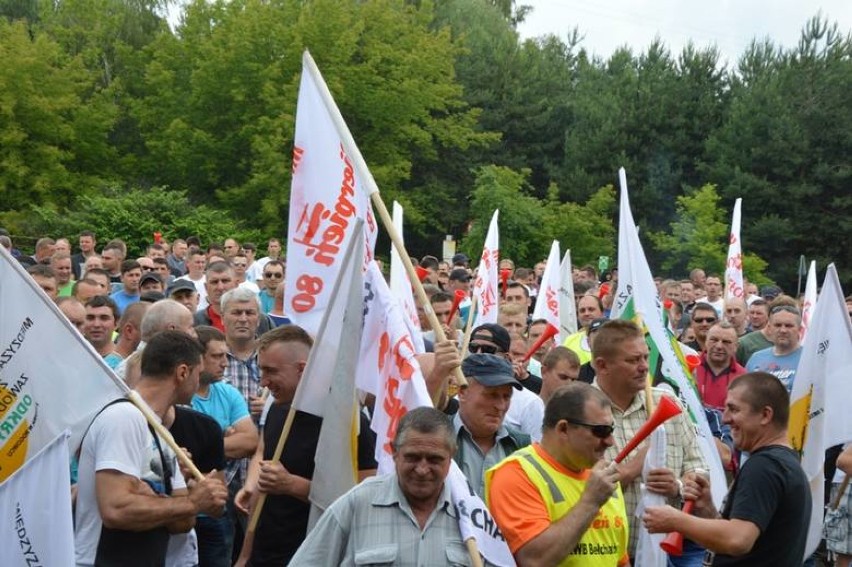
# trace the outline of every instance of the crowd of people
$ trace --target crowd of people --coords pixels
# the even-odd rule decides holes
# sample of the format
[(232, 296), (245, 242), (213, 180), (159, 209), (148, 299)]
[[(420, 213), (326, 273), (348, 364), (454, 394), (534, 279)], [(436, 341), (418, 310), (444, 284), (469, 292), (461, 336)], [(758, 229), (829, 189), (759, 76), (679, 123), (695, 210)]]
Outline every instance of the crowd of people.
[[(313, 345), (312, 335), (289, 321), (284, 302), (285, 263), (280, 240), (271, 237), (261, 258), (256, 245), (231, 239), (204, 247), (196, 237), (151, 243), (140, 258), (130, 258), (121, 239), (100, 245), (94, 232), (83, 231), (73, 247), (68, 239), (39, 238), (32, 257), (15, 250), (7, 234), (0, 240), (99, 355), (147, 402), (205, 477), (194, 479), (131, 403), (114, 403), (101, 410), (89, 428), (72, 466), (77, 565), (464, 565), (473, 564), (458, 529), (458, 514), (445, 481), (453, 460), (488, 507), (518, 565), (628, 565), (635, 557), (640, 532), (685, 534), (683, 554), (667, 558), (670, 565), (802, 565), (811, 507), (809, 484), (786, 437), (790, 394), (801, 355), (802, 316), (800, 302), (775, 286), (744, 285), (745, 298), (725, 298), (720, 276), (695, 269), (685, 278), (656, 280), (669, 328), (685, 354), (695, 355), (694, 380), (714, 437), (715, 447), (732, 483), (721, 510), (711, 502), (708, 456), (700, 451), (695, 428), (686, 411), (665, 423), (665, 467), (646, 468), (647, 442), (615, 466), (613, 458), (634, 436), (663, 396), (677, 397), (663, 385), (648, 389), (649, 349), (642, 329), (633, 322), (609, 318), (619, 274), (584, 266), (573, 270), (577, 332), (529, 351), (547, 329), (547, 320), (531, 319), (545, 263), (527, 269), (502, 258), (499, 268), (511, 274), (501, 291), (497, 323), (473, 326), (465, 353), (459, 351), (471, 309), (472, 265), (463, 253), (443, 261), (427, 255), (418, 262), (426, 295), (447, 339), (438, 342), (423, 305), (419, 307), (425, 351), (417, 357), (436, 407), (409, 411), (397, 426), (393, 444), (394, 474), (378, 476), (369, 404), (362, 409), (357, 452), (360, 484), (329, 507), (309, 534), (309, 494), (322, 418), (296, 411), (281, 458), (272, 457)], [(852, 558), (852, 532), (848, 518), (826, 541), (839, 567), (848, 567)], [(852, 444), (836, 457), (835, 493), (852, 469)], [(255, 530), (245, 528), (260, 493), (266, 498)], [(663, 497), (665, 506), (640, 507), (645, 492)], [(852, 509), (851, 489), (845, 488), (842, 510)], [(459, 367), (468, 382), (460, 388), (453, 375)], [(452, 313), (457, 291), (465, 293), (457, 313)], [(691, 515), (680, 511), (685, 500), (695, 502)]]

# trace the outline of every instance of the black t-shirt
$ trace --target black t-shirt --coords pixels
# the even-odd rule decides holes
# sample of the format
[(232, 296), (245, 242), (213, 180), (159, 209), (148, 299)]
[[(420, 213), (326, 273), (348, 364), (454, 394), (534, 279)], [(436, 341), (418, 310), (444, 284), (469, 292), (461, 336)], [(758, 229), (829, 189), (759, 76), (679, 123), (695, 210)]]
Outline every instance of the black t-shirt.
[(225, 467), (225, 461), (223, 435), (222, 429), (216, 420), (209, 416), (185, 406), (175, 406), (175, 419), (169, 430), (179, 446), (188, 449), (192, 456), (193, 462), (200, 471), (205, 474), (214, 469), (221, 472)]
[(596, 373), (590, 362), (588, 362), (581, 365), (578, 376), (578, 380), (585, 383), (592, 384), (596, 376)]
[[(305, 538), (311, 504), (290, 496), (269, 494), (266, 499), (256, 529), (250, 563), (252, 567), (280, 566), (287, 565)], [(309, 479), (313, 478), (315, 464), (314, 459), (323, 418), (297, 411), (280, 460), (284, 467), (292, 474)], [(273, 457), (290, 405), (273, 404), (268, 412), (263, 432), (265, 461)], [(365, 415), (361, 412), (358, 445), (358, 470), (368, 470), (377, 468), (375, 457), (375, 436)]]
[(711, 565), (718, 566), (728, 566), (737, 565), (753, 567), (801, 567), (804, 555), (812, 504), (808, 480), (801, 467), (796, 453), (790, 448), (771, 444), (752, 453), (740, 471), (725, 501), (722, 512), (722, 518), (744, 520), (754, 523), (759, 529), (760, 533), (751, 551), (744, 556), (734, 557), (717, 554)]

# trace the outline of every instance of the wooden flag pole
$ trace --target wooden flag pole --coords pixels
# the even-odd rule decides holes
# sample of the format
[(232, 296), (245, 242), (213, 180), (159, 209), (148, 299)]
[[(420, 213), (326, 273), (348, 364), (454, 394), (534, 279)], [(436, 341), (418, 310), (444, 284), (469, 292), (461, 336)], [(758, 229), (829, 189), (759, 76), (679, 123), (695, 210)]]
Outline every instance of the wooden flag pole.
[[(280, 436), (271, 460), (273, 463), (279, 461), (292, 427), (296, 411), (293, 405), (291, 404)], [(255, 532), (259, 518), (261, 512), (266, 500), (267, 494), (263, 492), (258, 492), (258, 496), (254, 506), (252, 512), (246, 531), (251, 534)]]
[[(418, 277), (400, 235), (395, 228), (390, 215), (380, 195), (378, 187), (339, 110), (327, 85), (310, 53), (306, 49), (303, 54), (303, 72), (310, 73), (326, 108), (335, 125), (345, 152), (352, 160), (355, 168), (370, 194), (370, 198), (402, 261), (417, 298), (420, 303), (435, 334), (436, 340), (440, 342), (447, 339)], [(475, 540), (466, 540), (472, 563), (478, 567), (482, 564)], [(453, 371), (460, 386), (468, 385), (460, 367)]]

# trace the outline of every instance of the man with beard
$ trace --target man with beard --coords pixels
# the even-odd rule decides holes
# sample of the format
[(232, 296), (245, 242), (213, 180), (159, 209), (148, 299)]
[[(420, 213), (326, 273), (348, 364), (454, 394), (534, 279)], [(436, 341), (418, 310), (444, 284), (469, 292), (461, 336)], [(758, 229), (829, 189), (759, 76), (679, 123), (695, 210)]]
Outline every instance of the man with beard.
[[(224, 454), (229, 461), (226, 477), (226, 485), (239, 471), (239, 459), (252, 456), (258, 444), (258, 433), (249, 413), (246, 401), (237, 389), (221, 380), (228, 365), (227, 357), (228, 349), (224, 334), (211, 326), (199, 326), (195, 330), (204, 349), (199, 387), (192, 399), (192, 408), (216, 420), (224, 435)], [(198, 518), (196, 526), (199, 544), (199, 565), (230, 565), (232, 554), (234, 527), (231, 511), (220, 518), (204, 517)]]

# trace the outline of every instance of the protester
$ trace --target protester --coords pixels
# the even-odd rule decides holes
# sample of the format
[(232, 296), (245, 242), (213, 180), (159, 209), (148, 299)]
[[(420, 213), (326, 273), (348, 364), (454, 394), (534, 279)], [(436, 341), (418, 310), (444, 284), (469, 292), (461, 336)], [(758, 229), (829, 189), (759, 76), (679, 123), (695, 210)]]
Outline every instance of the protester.
[(334, 503), (323, 515), (293, 558), (291, 565), (354, 565), (364, 563), (406, 566), (429, 565), (472, 565), (459, 530), (459, 518), (446, 481), (456, 444), (453, 428), (446, 416), (432, 408), (422, 407), (410, 410), (400, 421), (393, 443), (394, 473), (365, 480)]
[(761, 371), (770, 373), (774, 376), (791, 392), (800, 361), (802, 350), (800, 343), (800, 334), (802, 321), (800, 312), (797, 308), (789, 306), (775, 306), (770, 312), (769, 326), (773, 337), (773, 346), (756, 352), (749, 358), (746, 368), (749, 372)]
[(708, 481), (698, 474), (685, 481), (684, 497), (695, 502), (692, 516), (670, 507), (647, 507), (642, 521), (651, 533), (678, 531), (704, 546), (712, 553), (706, 565), (764, 565), (800, 567), (804, 556), (812, 505), (808, 480), (799, 463), (799, 458), (788, 442), (787, 427), (789, 412), (789, 394), (776, 378), (764, 372), (753, 372), (739, 377), (729, 387), (724, 419), (731, 427), (736, 448), (750, 453), (728, 495), (720, 513), (713, 505)]
[[(165, 565), (169, 534), (190, 531), (197, 513), (219, 516), (223, 512), (227, 491), (223, 483), (210, 474), (202, 480), (193, 481), (188, 487), (178, 468), (174, 453), (146, 421), (141, 411), (125, 400), (105, 407), (93, 421), (84, 438), (80, 455), (75, 528), (76, 563), (80, 566), (109, 565)], [(202, 350), (196, 340), (180, 332), (165, 332), (151, 339), (141, 357), (142, 376), (135, 390), (161, 420), (175, 403), (188, 403), (197, 386)]]
[(604, 460), (605, 451), (613, 445), (613, 419), (610, 400), (598, 390), (584, 383), (576, 382), (555, 390), (545, 409), (544, 432), (540, 443), (519, 450), (486, 473), (486, 493), (488, 505), (518, 564), (569, 565), (597, 565), (606, 566), (627, 565), (628, 524), (624, 501), (619, 484), (620, 472)]

